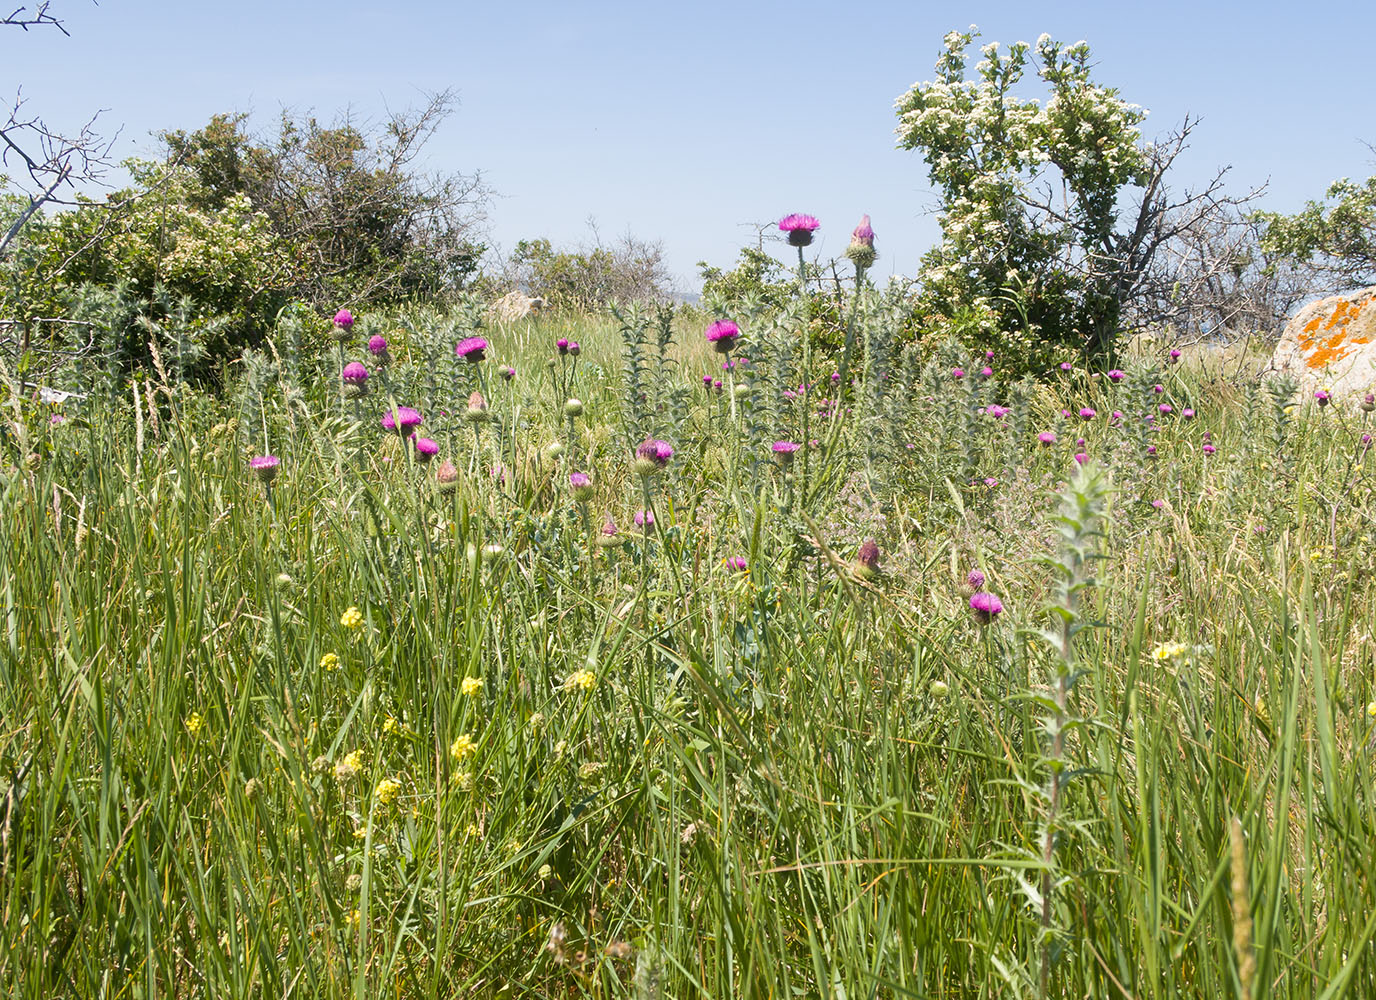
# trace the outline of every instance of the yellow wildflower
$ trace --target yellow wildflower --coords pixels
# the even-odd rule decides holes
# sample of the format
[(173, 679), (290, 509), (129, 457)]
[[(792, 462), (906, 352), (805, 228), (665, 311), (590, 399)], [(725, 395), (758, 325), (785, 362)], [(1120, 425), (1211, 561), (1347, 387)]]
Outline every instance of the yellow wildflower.
[(590, 670), (582, 669), (568, 676), (564, 683), (564, 688), (568, 690), (580, 689), (584, 691), (591, 691), (596, 685), (596, 675)]
[(1367, 713), (1369, 717), (1376, 719), (1376, 701), (1373, 701), (1367, 704)]
[(476, 751), (476, 745), (470, 734), (462, 734), (451, 744), (450, 751), (451, 757), (456, 761), (462, 761), (473, 755)]
[(192, 712), (186, 719), (184, 724), (191, 737), (196, 738), (204, 727), (204, 718), (198, 713)]
[(399, 780), (392, 778), (386, 778), (379, 782), (375, 789), (375, 796), (378, 802), (383, 805), (389, 805), (395, 801), (401, 790), (402, 786)]
[(323, 655), (319, 663), (319, 667), (326, 672), (331, 672), (339, 668), (339, 657), (335, 652), (330, 652)]
[(476, 824), (470, 823), (467, 827), (465, 832), (467, 836), (476, 838), (480, 836), (480, 831)]
[(340, 624), (345, 628), (351, 630), (356, 630), (362, 627), (364, 623), (364, 619), (362, 614), (356, 606), (350, 606), (341, 617)]
[(1183, 643), (1173, 642), (1159, 645), (1151, 653), (1152, 658), (1158, 661), (1178, 660), (1186, 656), (1190, 648)]
[(361, 771), (363, 763), (363, 755), (361, 749), (355, 749), (342, 758), (335, 766), (335, 777), (342, 782), (354, 777)]
[(469, 697), (476, 696), (482, 691), (483, 683), (480, 678), (471, 676), (466, 676), (461, 683), (461, 692), (464, 696)]

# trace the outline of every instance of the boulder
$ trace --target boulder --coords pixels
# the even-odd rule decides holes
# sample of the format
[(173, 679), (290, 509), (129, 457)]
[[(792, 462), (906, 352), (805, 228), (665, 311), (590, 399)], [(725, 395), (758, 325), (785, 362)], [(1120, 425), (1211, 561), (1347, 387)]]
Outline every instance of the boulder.
[(513, 290), (495, 301), (488, 309), (492, 317), (497, 323), (512, 323), (528, 317), (542, 310), (546, 301), (542, 298), (528, 296), (518, 290)]
[(1303, 393), (1307, 395), (1318, 389), (1326, 389), (1335, 399), (1360, 398), (1376, 389), (1376, 285), (1356, 291), (1324, 298), (1306, 304), (1288, 322), (1272, 356), (1271, 368), (1278, 373), (1288, 373), (1299, 379)]

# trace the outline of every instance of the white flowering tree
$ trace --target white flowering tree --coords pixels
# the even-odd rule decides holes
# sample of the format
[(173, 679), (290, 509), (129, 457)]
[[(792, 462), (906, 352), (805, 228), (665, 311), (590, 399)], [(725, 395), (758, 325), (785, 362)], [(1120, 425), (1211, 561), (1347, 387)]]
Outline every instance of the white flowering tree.
[[(949, 32), (936, 65), (937, 79), (916, 84), (897, 101), (899, 147), (921, 151), (940, 197), (941, 242), (923, 260), (924, 303), (937, 322), (971, 343), (1012, 347), (1033, 367), (1069, 351), (1111, 362), (1126, 309), (1153, 279), (1152, 262), (1161, 248), (1230, 203), (1221, 193), (1222, 170), (1208, 186), (1173, 201), (1162, 181), (1195, 124), (1189, 120), (1159, 143), (1145, 143), (1139, 128), (1147, 112), (1092, 79), (1089, 46), (1083, 41), (1066, 47), (1042, 34), (1034, 47), (1021, 41), (1004, 49), (997, 41), (983, 46), (972, 77), (967, 77), (967, 52), (979, 33)], [(1044, 98), (1015, 95), (1031, 68), (1050, 93)]]

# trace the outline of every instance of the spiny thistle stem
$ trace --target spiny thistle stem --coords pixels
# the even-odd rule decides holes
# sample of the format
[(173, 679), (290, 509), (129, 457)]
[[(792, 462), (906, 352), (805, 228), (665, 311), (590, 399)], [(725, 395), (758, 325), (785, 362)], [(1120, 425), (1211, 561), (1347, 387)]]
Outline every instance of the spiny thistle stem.
[(1053, 706), (1041, 726), (1051, 740), (1041, 765), (1049, 773), (1041, 795), (1044, 824), (1040, 859), (1043, 870), (1040, 889), (1041, 960), (1039, 996), (1048, 997), (1051, 972), (1057, 835), (1069, 825), (1062, 816), (1062, 796), (1066, 781), (1066, 735), (1082, 722), (1071, 713), (1070, 696), (1080, 675), (1075, 664), (1075, 639), (1080, 631), (1094, 624), (1083, 620), (1079, 610), (1081, 592), (1095, 583), (1091, 565), (1098, 558), (1097, 545), (1106, 511), (1109, 486), (1105, 475), (1095, 462), (1079, 466), (1070, 484), (1062, 492), (1060, 510), (1053, 520), (1061, 539), (1059, 555), (1048, 562), (1058, 578), (1054, 597), (1048, 609), (1056, 618), (1056, 627), (1037, 633), (1053, 649), (1056, 676), (1052, 694)]

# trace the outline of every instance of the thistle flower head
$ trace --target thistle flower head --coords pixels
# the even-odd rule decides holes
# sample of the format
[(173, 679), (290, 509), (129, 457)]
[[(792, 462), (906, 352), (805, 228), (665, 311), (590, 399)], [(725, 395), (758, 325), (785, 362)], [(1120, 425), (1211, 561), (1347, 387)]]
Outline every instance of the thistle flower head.
[(395, 410), (390, 410), (382, 416), (381, 425), (385, 430), (394, 431), (404, 437), (410, 436), (423, 421), (421, 414), (415, 409), (411, 407), (396, 407)]
[(250, 468), (260, 481), (266, 485), (271, 484), (278, 474), (281, 459), (273, 455), (254, 456), (250, 461)]
[(995, 595), (988, 592), (978, 591), (969, 598), (969, 607), (976, 620), (982, 625), (988, 625), (1004, 610), (1001, 600)]
[(774, 442), (771, 446), (771, 450), (782, 461), (786, 463), (791, 461), (794, 455), (801, 447), (799, 443), (791, 441), (782, 440)]
[(438, 444), (433, 440), (425, 437), (415, 436), (413, 440), (416, 452), (416, 459), (422, 463), (427, 463), (438, 454), (439, 448)]
[(511, 381), (517, 373), (513, 366), (505, 365), (498, 369), (499, 374), (504, 381)]
[(985, 582), (985, 576), (981, 570), (976, 568), (970, 570), (967, 576), (966, 581), (969, 587), (974, 591), (978, 592)]
[(1120, 381), (1126, 377), (1126, 373), (1124, 371), (1117, 369), (1111, 369), (1106, 374), (1109, 379), (1115, 383)]
[(436, 473), (436, 488), (441, 493), (452, 493), (457, 487), (459, 476), (458, 472), (452, 461), (446, 459), (438, 467)]
[(341, 308), (333, 318), (333, 325), (347, 330), (353, 326), (355, 319), (351, 312), (347, 309)]
[(636, 449), (634, 465), (634, 471), (641, 476), (649, 476), (665, 468), (674, 453), (673, 448), (666, 442), (660, 440), (647, 438)]
[(455, 355), (471, 363), (476, 363), (483, 360), (489, 343), (483, 337), (469, 337), (459, 341), (455, 347)]
[(1064, 372), (1071, 372), (1073, 369), (1073, 364), (1070, 362), (1062, 362), (1059, 367)]
[(1051, 431), (1043, 431), (1038, 434), (1038, 440), (1041, 445), (1048, 447), (1056, 443), (1057, 437), (1055, 433)]
[(729, 354), (735, 344), (740, 332), (738, 325), (731, 320), (716, 320), (705, 329), (705, 339), (712, 344), (715, 351), (722, 354)]
[(739, 572), (744, 572), (748, 571), (748, 562), (744, 557), (738, 556), (729, 557), (724, 560), (724, 564), (730, 569)]
[(370, 337), (367, 345), (370, 352), (375, 355), (382, 355), (386, 353), (388, 348), (388, 342), (381, 334)]
[(796, 213), (785, 216), (779, 223), (779, 229), (786, 234), (790, 245), (797, 247), (805, 247), (812, 243), (814, 231), (820, 226), (819, 221), (811, 215)]
[(1086, 421), (1094, 419), (1097, 415), (1094, 409), (1088, 407), (1084, 407), (1079, 410), (1079, 416)]
[(655, 518), (653, 512), (647, 509), (635, 511), (633, 518), (635, 525), (647, 533), (655, 528)]
[(870, 218), (866, 213), (852, 232), (850, 244), (845, 252), (847, 257), (860, 269), (865, 269), (871, 266), (878, 257), (874, 247), (875, 234), (870, 223)]
[(469, 397), (464, 416), (465, 420), (474, 423), (487, 422), (490, 418), (486, 401), (480, 391), (475, 390)]
[(343, 381), (347, 384), (358, 386), (364, 385), (370, 376), (366, 368), (361, 362), (351, 362), (344, 366), (341, 376)]
[(559, 338), (556, 342), (556, 346), (560, 354), (567, 354), (569, 347), (569, 342), (567, 338)]
[(580, 502), (585, 502), (593, 497), (594, 489), (591, 478), (586, 473), (574, 472), (569, 475), (570, 492), (574, 499)]
[(881, 570), (879, 564), (881, 555), (879, 547), (875, 539), (871, 538), (863, 542), (859, 548), (853, 567), (856, 576), (864, 580), (871, 581), (875, 580), (880, 576)]
[(957, 367), (952, 369), (951, 374), (952, 378), (957, 380), (964, 379), (966, 372), (961, 368)]

